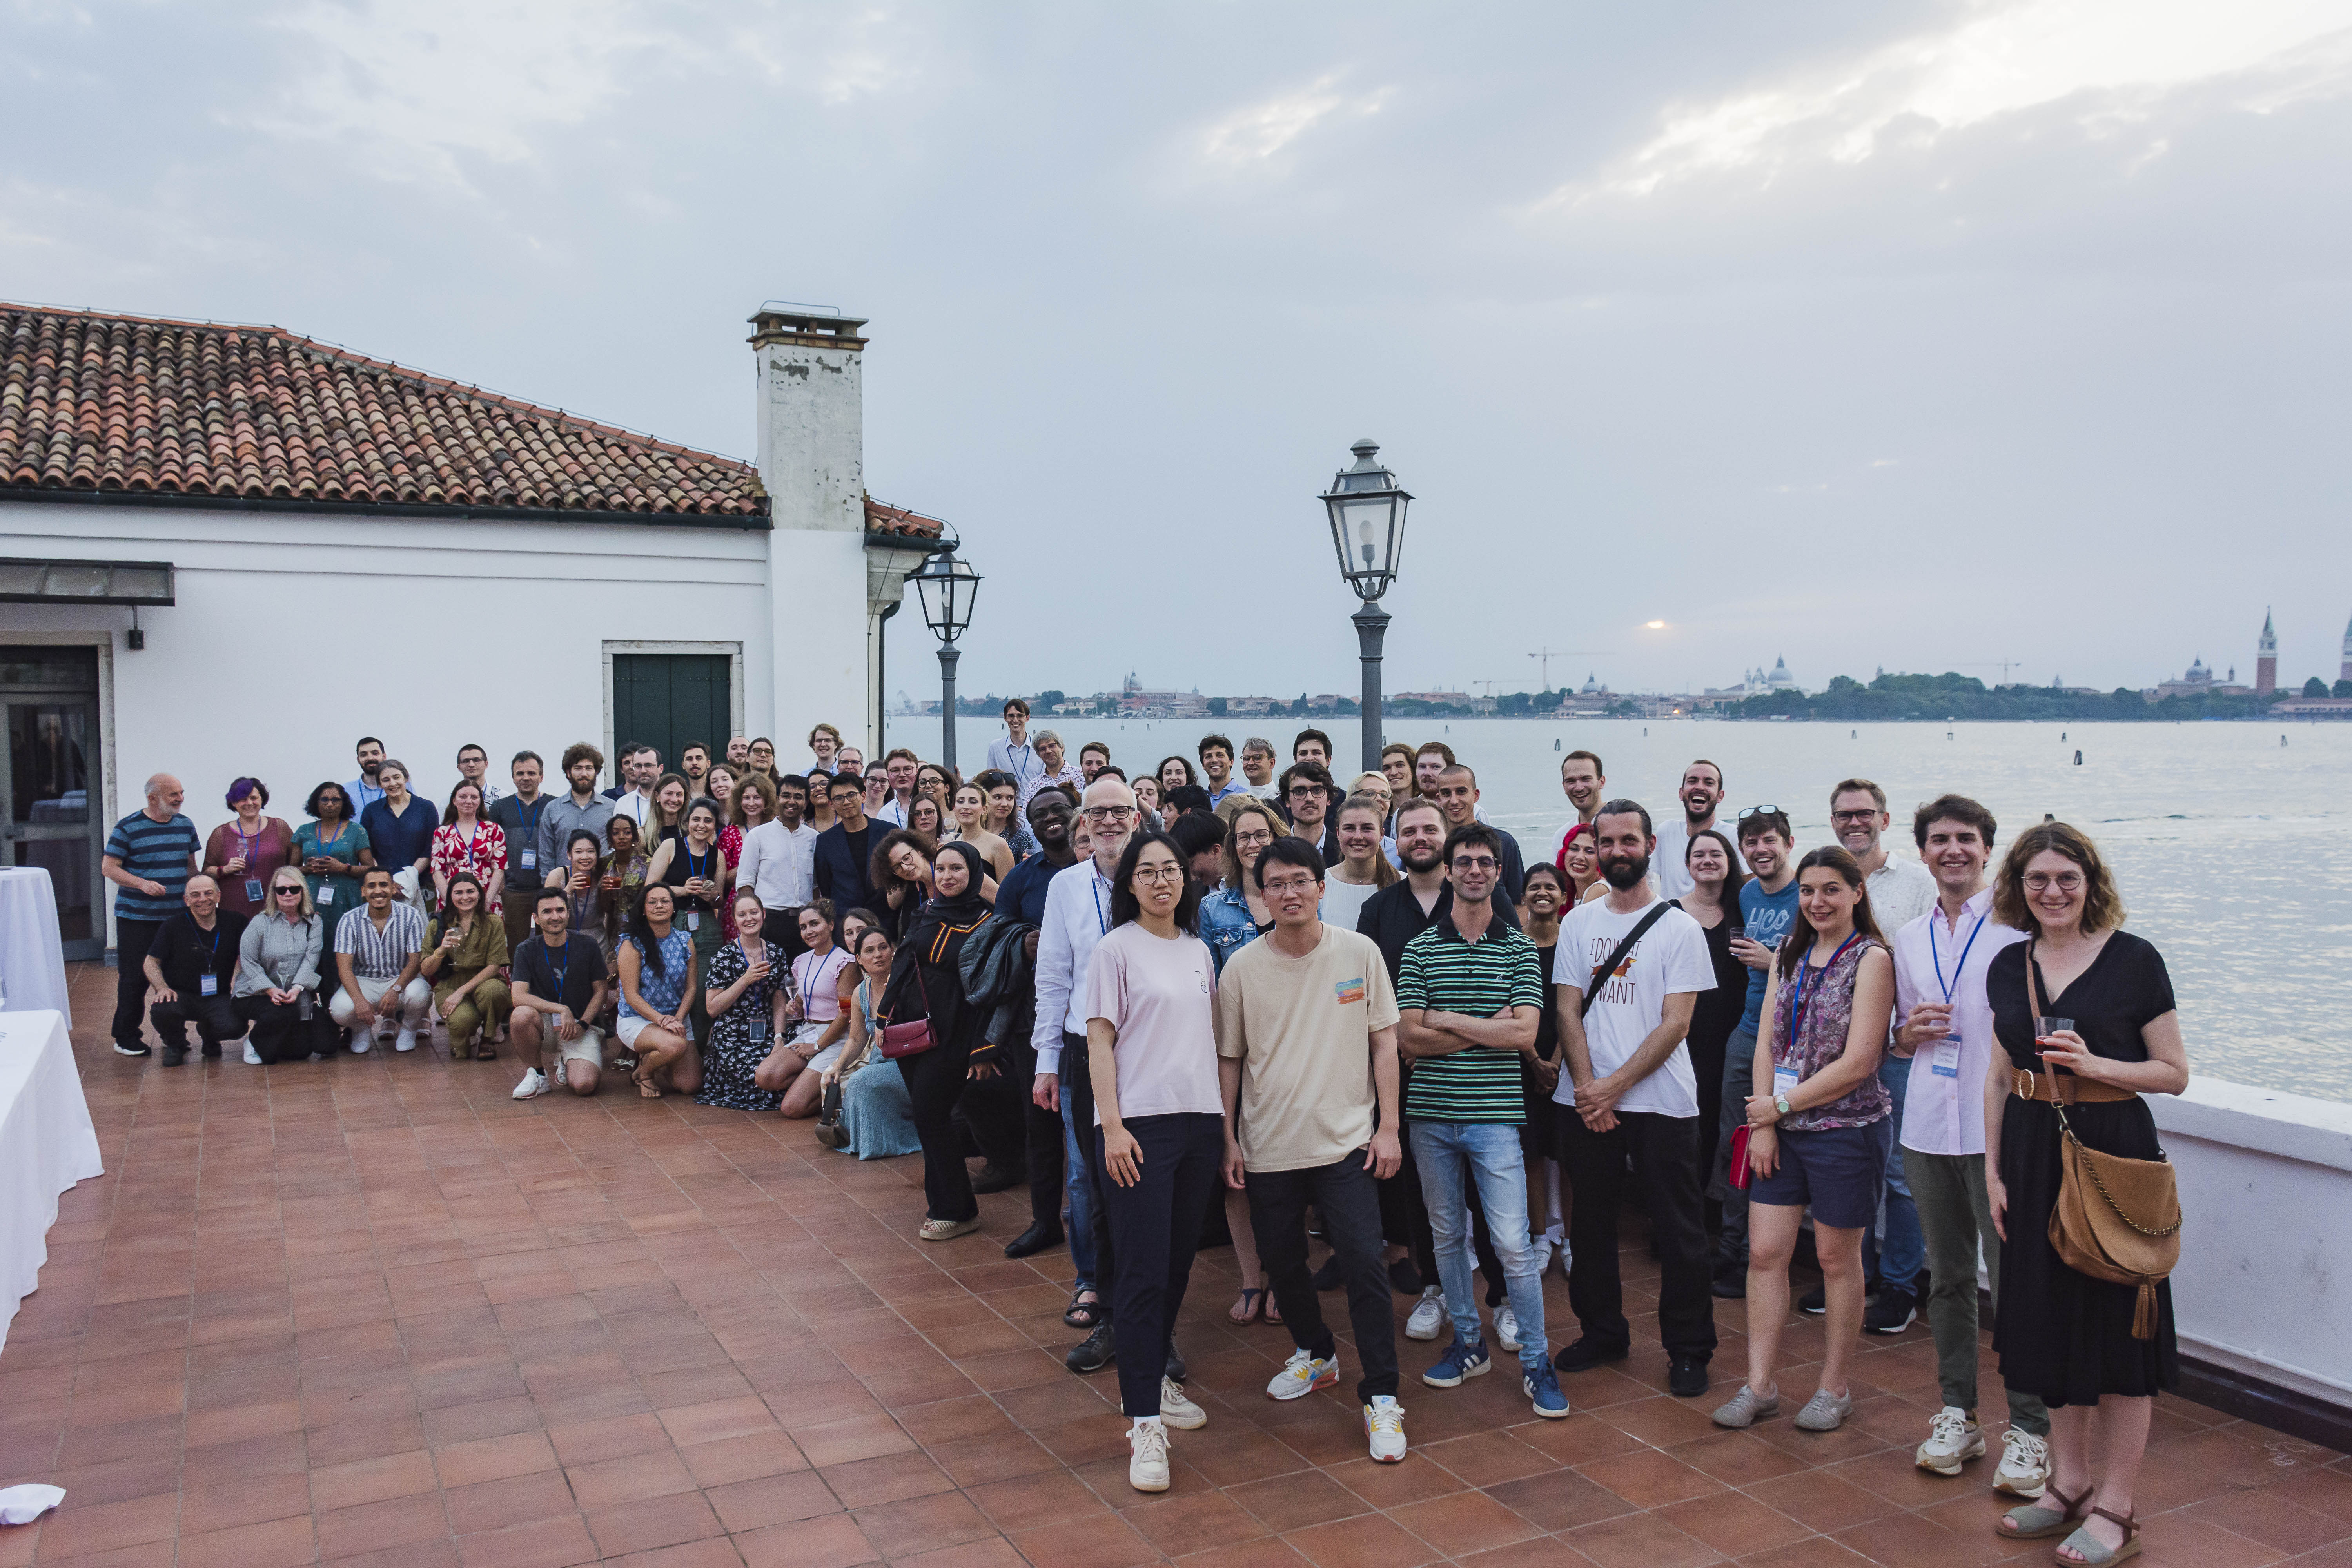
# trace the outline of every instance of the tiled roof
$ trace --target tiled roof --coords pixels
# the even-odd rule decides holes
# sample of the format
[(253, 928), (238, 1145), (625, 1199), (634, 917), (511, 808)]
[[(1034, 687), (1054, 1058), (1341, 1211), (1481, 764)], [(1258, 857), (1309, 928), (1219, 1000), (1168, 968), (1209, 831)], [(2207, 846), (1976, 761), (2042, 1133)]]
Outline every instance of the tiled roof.
[(867, 533), (932, 539), (941, 538), (946, 526), (940, 520), (880, 502), (869, 495), (865, 498), (866, 529)]
[(79, 313), (0, 304), (0, 486), (61, 490), (149, 492), (248, 499), (738, 517), (765, 515), (768, 500), (753, 467), (372, 360), (276, 329)]

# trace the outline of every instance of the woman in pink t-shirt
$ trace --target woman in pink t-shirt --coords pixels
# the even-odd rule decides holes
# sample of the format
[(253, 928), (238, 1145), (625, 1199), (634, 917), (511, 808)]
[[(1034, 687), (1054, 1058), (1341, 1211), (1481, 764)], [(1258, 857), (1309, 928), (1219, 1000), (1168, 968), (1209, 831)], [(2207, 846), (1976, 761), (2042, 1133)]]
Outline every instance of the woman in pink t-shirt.
[(1140, 1490), (1165, 1490), (1169, 1483), (1167, 1426), (1200, 1427), (1208, 1417), (1164, 1372), (1198, 1237), (1220, 1187), (1224, 1129), (1215, 1038), (1215, 965), (1210, 950), (1196, 933), (1198, 897), (1186, 874), (1185, 857), (1171, 838), (1157, 831), (1136, 833), (1120, 859), (1110, 900), (1111, 927), (1088, 960), (1088, 1063), (1097, 1112), (1093, 1145), (1112, 1237), (1114, 1322), (1123, 1411), (1131, 1420), (1130, 1483)]

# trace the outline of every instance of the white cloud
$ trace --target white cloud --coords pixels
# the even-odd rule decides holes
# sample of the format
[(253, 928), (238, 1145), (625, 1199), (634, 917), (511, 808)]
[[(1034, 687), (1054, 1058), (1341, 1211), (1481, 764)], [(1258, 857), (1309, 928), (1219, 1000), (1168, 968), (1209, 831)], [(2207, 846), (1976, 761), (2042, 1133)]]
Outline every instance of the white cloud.
[[(2139, 121), (2163, 93), (2194, 83), (2242, 76), (2240, 107), (2261, 112), (2352, 88), (2352, 0), (2233, 0), (2227, 5), (2195, 0), (1982, 0), (1960, 24), (1707, 102), (1673, 107), (1654, 138), (1593, 177), (1562, 185), (1542, 205), (1564, 205), (1602, 196), (1642, 197), (1692, 177), (1738, 173), (1762, 184), (1800, 164), (1861, 163), (1891, 141), (1914, 144), (2009, 113), (2088, 94), (2079, 122), (2093, 134)], [(2138, 153), (2138, 162), (2160, 153), (2161, 146)]]
[(1393, 90), (1384, 86), (1352, 101), (1340, 86), (1344, 72), (1331, 72), (1305, 86), (1235, 111), (1212, 125), (1201, 139), (1201, 153), (1208, 161), (1233, 168), (1248, 168), (1265, 163), (1333, 115), (1365, 117), (1380, 112)]

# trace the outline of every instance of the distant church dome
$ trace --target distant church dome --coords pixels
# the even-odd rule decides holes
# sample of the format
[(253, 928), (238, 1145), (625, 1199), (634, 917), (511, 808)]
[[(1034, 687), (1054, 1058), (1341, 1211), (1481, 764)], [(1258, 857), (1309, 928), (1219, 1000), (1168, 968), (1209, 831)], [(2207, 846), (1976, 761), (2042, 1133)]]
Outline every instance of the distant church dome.
[(2183, 679), (2187, 683), (2200, 683), (2210, 682), (2212, 678), (2209, 668), (2203, 665), (2200, 655), (2192, 663)]
[(1580, 695), (1595, 696), (1601, 694), (1603, 689), (1598, 681), (1596, 673), (1589, 672), (1587, 680), (1580, 689)]
[(1778, 658), (1768, 680), (1769, 689), (1776, 690), (1794, 689), (1795, 683), (1785, 663), (1785, 657)]

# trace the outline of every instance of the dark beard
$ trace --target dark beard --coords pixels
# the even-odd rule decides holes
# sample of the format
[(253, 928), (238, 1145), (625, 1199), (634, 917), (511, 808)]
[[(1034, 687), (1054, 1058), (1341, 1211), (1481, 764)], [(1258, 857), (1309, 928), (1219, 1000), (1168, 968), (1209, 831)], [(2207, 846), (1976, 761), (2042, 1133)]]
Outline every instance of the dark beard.
[(1613, 889), (1623, 890), (1632, 889), (1647, 876), (1650, 864), (1649, 857), (1645, 855), (1638, 858), (1612, 858), (1601, 862), (1601, 869), (1603, 878)]
[(1425, 861), (1416, 863), (1412, 851), (1401, 848), (1399, 854), (1407, 872), (1425, 872), (1444, 864), (1442, 848), (1432, 851)]

